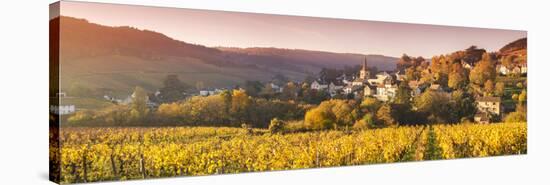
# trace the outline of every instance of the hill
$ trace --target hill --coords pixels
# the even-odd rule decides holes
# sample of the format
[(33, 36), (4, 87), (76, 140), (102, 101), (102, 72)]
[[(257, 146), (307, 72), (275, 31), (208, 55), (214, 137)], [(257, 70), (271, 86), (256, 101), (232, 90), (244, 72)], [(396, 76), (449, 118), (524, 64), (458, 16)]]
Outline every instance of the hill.
[(527, 54), (527, 38), (521, 38), (506, 45), (499, 50), (500, 55), (507, 56), (511, 55), (514, 56), (526, 56)]
[(382, 70), (394, 70), (397, 58), (375, 55), (368, 55), (292, 49), (268, 48), (215, 48), (178, 41), (158, 32), (147, 30), (142, 30), (128, 26), (116, 27), (105, 26), (89, 22), (83, 19), (68, 17), (59, 17), (51, 20), (50, 25), (54, 21), (60, 21), (60, 51), (61, 89), (66, 90), (73, 84), (78, 83), (93, 89), (100, 89), (122, 95), (129, 93), (134, 86), (139, 85), (150, 91), (154, 91), (161, 86), (162, 79), (169, 74), (177, 74), (181, 80), (191, 85), (202, 82), (208, 87), (226, 87), (240, 84), (247, 80), (268, 81), (277, 74), (282, 74), (293, 80), (301, 80), (311, 74), (315, 74), (325, 67), (330, 68), (341, 68), (360, 64), (364, 57), (368, 58), (370, 65)]

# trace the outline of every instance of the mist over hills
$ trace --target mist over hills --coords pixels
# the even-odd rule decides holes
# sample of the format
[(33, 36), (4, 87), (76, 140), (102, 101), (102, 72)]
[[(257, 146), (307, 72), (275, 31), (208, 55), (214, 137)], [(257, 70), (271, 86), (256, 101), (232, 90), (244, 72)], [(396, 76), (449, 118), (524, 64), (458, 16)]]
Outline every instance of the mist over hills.
[(208, 47), (176, 40), (158, 32), (147, 30), (140, 30), (129, 26), (113, 27), (92, 23), (82, 19), (63, 16), (50, 20), (50, 26), (58, 23), (60, 35), (60, 72), (61, 89), (66, 89), (76, 83), (95, 89), (102, 89), (118, 94), (129, 93), (133, 87), (139, 85), (150, 91), (154, 91), (161, 86), (163, 78), (169, 74), (177, 74), (181, 80), (191, 85), (201, 82), (207, 87), (226, 87), (241, 84), (247, 80), (268, 81), (277, 74), (282, 74), (293, 80), (299, 81), (310, 75), (315, 75), (323, 68), (342, 68), (346, 66), (360, 65), (366, 56), (369, 66), (376, 67), (380, 70), (394, 70), (398, 58), (379, 55), (371, 55), (317, 51), (298, 49), (270, 48), (250, 48)]

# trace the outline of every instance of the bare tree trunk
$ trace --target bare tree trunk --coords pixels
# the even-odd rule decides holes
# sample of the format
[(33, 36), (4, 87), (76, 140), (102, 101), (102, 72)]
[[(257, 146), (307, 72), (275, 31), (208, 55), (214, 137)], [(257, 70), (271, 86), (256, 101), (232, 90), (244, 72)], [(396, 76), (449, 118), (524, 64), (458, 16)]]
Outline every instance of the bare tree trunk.
[(143, 179), (147, 178), (146, 177), (146, 172), (144, 158), (143, 154), (141, 154), (140, 157), (140, 172), (142, 176)]
[(111, 166), (113, 174), (113, 176), (117, 179), (118, 179), (118, 175), (116, 167), (114, 154), (111, 154), (110, 157)]
[(83, 178), (84, 182), (87, 182), (87, 161), (86, 154), (87, 156), (87, 151), (85, 151), (82, 157), (83, 157)]

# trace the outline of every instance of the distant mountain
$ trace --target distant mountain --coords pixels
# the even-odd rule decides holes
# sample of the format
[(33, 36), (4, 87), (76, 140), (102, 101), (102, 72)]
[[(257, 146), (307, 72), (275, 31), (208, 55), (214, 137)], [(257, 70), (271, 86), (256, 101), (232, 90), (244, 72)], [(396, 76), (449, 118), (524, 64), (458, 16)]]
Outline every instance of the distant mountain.
[(369, 55), (346, 53), (337, 53), (321, 51), (315, 51), (299, 49), (266, 48), (255, 47), (251, 48), (239, 48), (219, 47), (217, 48), (225, 52), (227, 56), (231, 56), (234, 61), (239, 61), (240, 63), (265, 65), (272, 66), (278, 66), (282, 63), (290, 65), (311, 66), (320, 68), (324, 67), (337, 68), (341, 68), (344, 66), (351, 66), (360, 65), (365, 58), (366, 57), (368, 61), (368, 65), (372, 67), (376, 67), (380, 70), (393, 70), (395, 69), (398, 58), (379, 55)]
[(55, 22), (59, 22), (60, 28), (60, 51), (61, 89), (68, 89), (73, 84), (78, 83), (96, 89), (105, 89), (121, 94), (129, 93), (133, 87), (139, 85), (151, 91), (155, 90), (161, 86), (162, 79), (168, 74), (177, 74), (181, 80), (191, 85), (201, 81), (206, 87), (224, 87), (237, 85), (249, 80), (268, 81), (277, 74), (282, 74), (293, 80), (301, 80), (312, 74), (316, 74), (323, 68), (340, 68), (361, 64), (365, 56), (370, 66), (374, 66), (381, 70), (393, 70), (398, 59), (380, 55), (369, 55), (302, 50), (298, 49), (263, 48), (212, 48), (176, 40), (160, 33), (148, 30), (141, 30), (127, 26), (117, 27), (112, 27), (91, 23), (83, 19), (68, 17), (58, 17), (50, 21), (51, 26)]

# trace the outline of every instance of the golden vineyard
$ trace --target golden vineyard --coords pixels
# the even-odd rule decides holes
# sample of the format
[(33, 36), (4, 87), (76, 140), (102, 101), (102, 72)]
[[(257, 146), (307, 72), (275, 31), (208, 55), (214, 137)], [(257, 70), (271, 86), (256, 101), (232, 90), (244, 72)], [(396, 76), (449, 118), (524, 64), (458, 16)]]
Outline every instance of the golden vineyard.
[[(248, 130), (239, 128), (181, 127), (146, 128), (63, 128), (60, 134), (60, 148), (56, 148), (51, 151), (50, 160), (60, 160), (61, 181), (65, 183), (152, 178), (157, 177), (187, 176), (277, 170), (368, 164), (407, 161), (413, 161), (520, 154), (527, 153), (527, 123), (499, 123), (482, 125), (476, 124), (445, 125), (399, 127), (348, 132), (342, 131), (325, 131), (284, 134), (273, 134), (261, 129)], [(60, 153), (54, 152), (59, 149)]]

